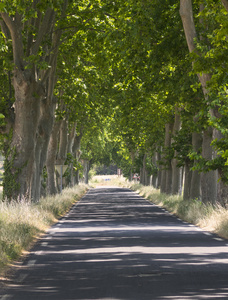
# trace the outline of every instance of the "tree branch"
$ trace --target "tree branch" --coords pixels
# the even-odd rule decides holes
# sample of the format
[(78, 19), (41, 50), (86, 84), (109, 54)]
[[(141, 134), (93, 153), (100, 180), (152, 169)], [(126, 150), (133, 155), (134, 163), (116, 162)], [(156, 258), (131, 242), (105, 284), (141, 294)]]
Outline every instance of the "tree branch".
[(228, 11), (228, 0), (221, 0), (222, 3), (226, 10)]
[(50, 30), (50, 26), (53, 20), (55, 14), (53, 9), (49, 8), (46, 11), (45, 15), (43, 19), (43, 21), (39, 29), (38, 34), (36, 41), (33, 46), (32, 49), (32, 54), (35, 55), (38, 53), (39, 49), (40, 46), (44, 36)]
[(188, 47), (190, 52), (192, 52), (194, 51), (196, 47), (194, 41), (194, 40), (197, 36), (195, 26), (193, 17), (192, 2), (191, 0), (180, 0), (180, 14), (182, 21), (186, 38)]
[(12, 39), (13, 51), (14, 63), (16, 67), (21, 69), (23, 66), (23, 61), (24, 53), (21, 30), (21, 19), (19, 15), (17, 14), (14, 22), (11, 17), (6, 13), (0, 13), (1, 16), (9, 30)]

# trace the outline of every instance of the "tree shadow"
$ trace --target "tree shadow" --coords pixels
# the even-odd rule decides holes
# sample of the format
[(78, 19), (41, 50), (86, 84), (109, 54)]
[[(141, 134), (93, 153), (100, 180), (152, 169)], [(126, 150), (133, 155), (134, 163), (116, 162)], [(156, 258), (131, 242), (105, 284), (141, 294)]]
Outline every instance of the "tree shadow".
[[(228, 250), (225, 241), (216, 240), (193, 227), (178, 220), (127, 189), (105, 188), (91, 190), (70, 213), (68, 217), (62, 220), (49, 230), (49, 234), (36, 245), (10, 284), (9, 289), (12, 299), (23, 300), (31, 299), (56, 300), (112, 299), (117, 300), (191, 299), (228, 299), (227, 277), (228, 273)], [(28, 261), (35, 261), (35, 265), (27, 265)]]

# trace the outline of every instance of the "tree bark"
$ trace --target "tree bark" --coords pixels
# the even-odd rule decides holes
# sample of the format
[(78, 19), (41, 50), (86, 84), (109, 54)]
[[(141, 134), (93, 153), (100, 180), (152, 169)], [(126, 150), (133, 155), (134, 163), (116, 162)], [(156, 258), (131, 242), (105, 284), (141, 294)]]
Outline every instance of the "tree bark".
[[(176, 165), (178, 165), (178, 161), (177, 156), (178, 156), (178, 152), (175, 150), (174, 154), (174, 158), (173, 158), (171, 163), (172, 167), (172, 194), (178, 194), (180, 189), (180, 181), (181, 175), (180, 168)], [(176, 108), (175, 113), (175, 120), (174, 122), (172, 135), (175, 136), (179, 132), (181, 125), (181, 120), (178, 108)], [(172, 138), (172, 142), (173, 144), (173, 140)]]
[[(153, 174), (152, 175), (152, 186), (155, 188), (157, 188), (157, 182), (158, 176), (158, 172), (157, 172)], [(152, 158), (152, 162), (155, 169), (157, 166), (157, 152), (155, 152)]]
[[(75, 136), (74, 142), (72, 150), (74, 156), (77, 162), (79, 162), (81, 154), (80, 148), (81, 140), (83, 135), (82, 130), (81, 130), (80, 134)], [(79, 170), (75, 170), (73, 174), (75, 174), (72, 179), (73, 185), (78, 184), (79, 184)]]
[(194, 39), (198, 36), (197, 35), (196, 31), (193, 17), (192, 2), (191, 0), (180, 0), (180, 14), (182, 21), (184, 29), (186, 39), (189, 51), (189, 52), (193, 52), (195, 49)]
[(57, 191), (55, 183), (55, 165), (57, 153), (58, 145), (58, 139), (61, 122), (59, 121), (55, 121), (51, 134), (48, 146), (46, 163), (47, 171), (47, 193), (51, 195), (57, 194), (56, 193)]
[(228, 11), (228, 0), (221, 0), (222, 3), (226, 10)]
[[(70, 130), (68, 137), (67, 154), (71, 154), (73, 158), (73, 147), (76, 134), (76, 127), (77, 123), (75, 122)], [(67, 184), (72, 187), (74, 185), (73, 174), (74, 173), (73, 166), (73, 162), (71, 162), (68, 166), (70, 174), (68, 180)]]
[[(192, 1), (190, 0), (180, 0), (180, 13), (182, 20), (186, 38), (189, 50), (191, 52), (195, 51), (196, 47), (195, 48), (194, 40), (197, 36), (197, 35), (193, 18)], [(213, 171), (201, 174), (201, 179), (202, 201), (207, 202), (214, 203), (216, 200), (217, 192), (216, 194), (217, 186), (217, 174)], [(212, 128), (209, 128), (203, 132), (202, 156), (207, 160), (212, 160), (212, 150), (211, 146), (212, 138)], [(197, 74), (202, 87), (205, 99), (207, 100), (208, 98), (207, 82), (211, 81), (211, 75), (204, 73), (202, 74)], [(203, 10), (203, 5), (200, 5), (200, 10)], [(210, 112), (212, 115), (213, 113), (211, 110)]]
[[(53, 92), (55, 81), (55, 74), (58, 50), (60, 44), (61, 30), (52, 31), (55, 20), (55, 11), (49, 7), (43, 14), (36, 7), (36, 1), (31, 4), (38, 13), (36, 18), (32, 18), (27, 21), (28, 25), (35, 30), (34, 35), (30, 32), (25, 33), (26, 30), (22, 21), (22, 16), (17, 11), (13, 17), (5, 13), (0, 13), (2, 19), (1, 26), (10, 36), (12, 41), (14, 69), (13, 76), (13, 83), (15, 94), (15, 120), (13, 128), (13, 135), (11, 145), (11, 153), (7, 158), (13, 166), (10, 171), (14, 182), (11, 181), (11, 186), (8, 193), (9, 197), (20, 199), (24, 197), (37, 199), (38, 201), (40, 192), (40, 178), (46, 156), (47, 147), (52, 125), (54, 112), (47, 121), (47, 115), (52, 110), (53, 102)], [(51, 67), (46, 70), (41, 70), (34, 64), (29, 65), (30, 55), (36, 55), (41, 45), (46, 37), (51, 38), (41, 59), (49, 63)], [(61, 12), (63, 18), (67, 5), (67, 0), (65, 0)], [(41, 99), (46, 99), (46, 110), (42, 112), (42, 104)], [(46, 127), (45, 123), (50, 124)]]
[(60, 130), (59, 143), (59, 149), (56, 161), (56, 164), (63, 165), (65, 162), (67, 153), (68, 137), (68, 121), (65, 119), (64, 118), (61, 122)]
[[(199, 172), (197, 170), (193, 170), (192, 173), (191, 181), (190, 196), (191, 199), (200, 199), (201, 197), (201, 184), (200, 186), (201, 179), (200, 181), (201, 176)], [(196, 152), (198, 152), (202, 145), (202, 134), (200, 133), (195, 132), (193, 133), (192, 134), (192, 142), (193, 150)], [(193, 162), (196, 163), (197, 163), (197, 161)]]
[[(201, 173), (201, 184), (202, 196), (202, 200), (204, 203), (208, 203), (215, 204), (217, 200), (217, 182), (218, 178), (217, 171), (210, 171), (206, 173)], [(208, 129), (203, 132), (203, 140), (202, 151), (202, 155), (206, 160), (210, 160), (213, 156), (213, 150), (211, 144), (212, 140), (213, 130), (210, 126)]]
[(84, 183), (87, 184), (88, 184), (89, 180), (89, 176), (90, 164), (89, 160), (83, 160), (83, 171)]
[[(156, 184), (156, 188), (159, 189), (161, 186), (161, 169), (159, 165), (158, 167), (158, 172)], [(160, 152), (157, 152), (157, 161), (161, 161), (161, 156)]]
[(189, 200), (190, 198), (190, 194), (191, 182), (192, 172), (190, 166), (190, 162), (188, 161), (185, 162), (184, 172), (185, 176), (184, 174), (184, 186), (183, 199), (185, 200)]
[(46, 190), (42, 186), (43, 172), (44, 168), (47, 158), (48, 147), (53, 126), (54, 120), (55, 102), (51, 100), (49, 104), (46, 98), (41, 101), (41, 112), (42, 112), (38, 128), (35, 153), (36, 153), (35, 165), (34, 176), (34, 182), (32, 190), (32, 200), (38, 202), (41, 196), (45, 196), (40, 191), (44, 192)]
[[(13, 83), (15, 91), (15, 120), (11, 145), (11, 150), (16, 153), (11, 153), (9, 159), (13, 162), (12, 175), (16, 184), (14, 189), (9, 196), (11, 198), (20, 199), (24, 197), (31, 199), (31, 193), (34, 171), (36, 137), (36, 136), (40, 115), (40, 106), (41, 98), (40, 91), (44, 91), (41, 85), (36, 82), (33, 76), (30, 72), (26, 72), (18, 69), (14, 71), (14, 78)], [(34, 95), (40, 95), (35, 97)]]
[(164, 146), (165, 146), (163, 155), (162, 156), (162, 160), (164, 165), (162, 166), (161, 183), (161, 192), (164, 193), (171, 194), (172, 190), (172, 173), (171, 158), (167, 157), (167, 155), (171, 146), (171, 137), (173, 126), (173, 124), (171, 123), (167, 123), (165, 126), (165, 142)]

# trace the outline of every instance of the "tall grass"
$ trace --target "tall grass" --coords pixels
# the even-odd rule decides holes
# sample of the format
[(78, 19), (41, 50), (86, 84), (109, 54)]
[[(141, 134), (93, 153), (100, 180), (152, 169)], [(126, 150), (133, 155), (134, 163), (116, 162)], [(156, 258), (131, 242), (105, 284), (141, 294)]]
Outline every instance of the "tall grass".
[(56, 222), (58, 218), (65, 214), (71, 207), (85, 192), (89, 188), (85, 185), (80, 185), (73, 188), (64, 189), (62, 195), (51, 196), (41, 199), (39, 203), (36, 204), (23, 201), (19, 203), (15, 202), (8, 203), (4, 202), (0, 202), (0, 272), (3, 273), (7, 265), (12, 261), (17, 259), (21, 255), (23, 251), (28, 250), (38, 235), (44, 233), (52, 224)]

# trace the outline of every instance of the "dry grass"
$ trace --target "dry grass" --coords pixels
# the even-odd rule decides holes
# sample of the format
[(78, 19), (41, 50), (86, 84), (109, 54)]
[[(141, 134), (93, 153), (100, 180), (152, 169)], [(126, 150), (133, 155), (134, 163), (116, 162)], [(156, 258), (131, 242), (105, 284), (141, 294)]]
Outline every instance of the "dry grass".
[(98, 176), (94, 176), (90, 182), (89, 181), (90, 186), (94, 187), (101, 186), (115, 186), (126, 187), (130, 187), (131, 185), (127, 179), (122, 176), (118, 177), (117, 175), (96, 175)]
[(160, 194), (160, 191), (155, 189), (151, 187), (147, 187), (139, 184), (134, 184), (130, 187), (135, 191), (136, 191), (149, 200), (158, 205), (164, 207), (173, 214), (190, 223), (197, 225), (205, 230), (210, 231), (217, 234), (222, 237), (228, 239), (228, 210), (220, 205), (214, 206), (210, 205), (206, 205), (199, 201), (195, 200), (184, 201), (181, 196), (173, 195)]
[(23, 202), (12, 202), (10, 203), (0, 202), (0, 268), (1, 274), (5, 269), (5, 268), (11, 261), (16, 259), (21, 255), (24, 250), (28, 250), (38, 235), (46, 231), (58, 218), (66, 213), (70, 208), (85, 192), (88, 187), (84, 185), (80, 185), (73, 188), (64, 189), (62, 195), (58, 195), (41, 199), (40, 203), (34, 204)]
[[(92, 183), (93, 186), (105, 185), (112, 186), (118, 186), (130, 188), (152, 202), (160, 206), (164, 207), (171, 213), (176, 215), (182, 219), (190, 223), (197, 225), (205, 230), (210, 231), (217, 234), (222, 237), (228, 239), (228, 210), (223, 207), (219, 205), (215, 206), (210, 205), (206, 205), (199, 201), (195, 200), (184, 201), (182, 196), (161, 194), (159, 190), (154, 188), (150, 186), (144, 186), (139, 183), (131, 182), (122, 177), (118, 178), (117, 176), (94, 176)], [(107, 181), (104, 179), (111, 179)]]

